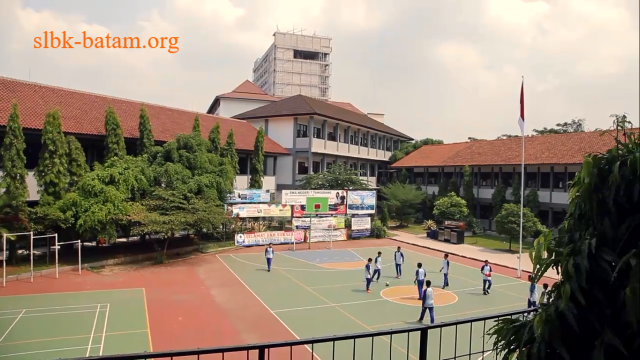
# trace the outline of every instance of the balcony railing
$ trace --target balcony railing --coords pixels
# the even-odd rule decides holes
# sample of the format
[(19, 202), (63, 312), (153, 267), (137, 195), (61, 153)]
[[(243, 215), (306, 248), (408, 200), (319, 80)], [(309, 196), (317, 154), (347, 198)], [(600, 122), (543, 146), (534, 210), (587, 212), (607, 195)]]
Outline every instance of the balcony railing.
[[(151, 352), (132, 354), (111, 355), (85, 358), (80, 359), (120, 360), (192, 358), (223, 359), (235, 358), (265, 360), (289, 359), (293, 360), (302, 358), (319, 360), (374, 359), (397, 359), (401, 358), (423, 360), (432, 359), (436, 360), (473, 359), (497, 359), (487, 332), (495, 320), (502, 318), (525, 316), (536, 311), (536, 309), (526, 309), (427, 325), (423, 325), (394, 329), (276, 342), (257, 344), (160, 352)], [(443, 333), (454, 331), (453, 339), (446, 337), (443, 345)]]

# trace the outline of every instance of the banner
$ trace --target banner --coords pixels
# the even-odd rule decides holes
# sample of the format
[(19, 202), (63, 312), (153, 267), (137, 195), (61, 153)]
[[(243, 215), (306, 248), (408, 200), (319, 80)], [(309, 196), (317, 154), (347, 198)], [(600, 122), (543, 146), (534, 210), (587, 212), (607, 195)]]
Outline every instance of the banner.
[(291, 208), (289, 205), (273, 204), (243, 204), (241, 205), (233, 205), (232, 210), (232, 217), (244, 218), (267, 217), (291, 217)]
[[(306, 241), (315, 242), (338, 241), (347, 240), (347, 229), (323, 230), (317, 230), (311, 229), (313, 230), (305, 230), (305, 237)], [(309, 233), (311, 237), (309, 238)]]
[(235, 242), (236, 246), (249, 246), (268, 245), (269, 243), (276, 244), (283, 244), (300, 243), (304, 241), (305, 237), (304, 231), (273, 231), (271, 232), (258, 232), (238, 234), (235, 235)]
[(227, 203), (231, 204), (248, 203), (269, 203), (271, 199), (271, 194), (265, 190), (255, 189), (245, 189), (243, 190), (235, 190), (228, 196)]
[(352, 230), (351, 235), (352, 238), (365, 237), (370, 235), (371, 231), (371, 217), (353, 217), (351, 220), (351, 226)]
[(349, 191), (347, 199), (347, 214), (375, 214), (376, 210), (376, 191)]
[(314, 230), (316, 229), (320, 230), (337, 229), (341, 229), (345, 228), (345, 217), (341, 216), (337, 217), (329, 217), (307, 218), (292, 218), (293, 225), (295, 229), (308, 229), (310, 228)]
[(347, 192), (344, 190), (282, 190), (282, 203), (293, 206), (293, 216), (298, 217), (320, 215), (337, 215), (346, 214), (346, 204)]

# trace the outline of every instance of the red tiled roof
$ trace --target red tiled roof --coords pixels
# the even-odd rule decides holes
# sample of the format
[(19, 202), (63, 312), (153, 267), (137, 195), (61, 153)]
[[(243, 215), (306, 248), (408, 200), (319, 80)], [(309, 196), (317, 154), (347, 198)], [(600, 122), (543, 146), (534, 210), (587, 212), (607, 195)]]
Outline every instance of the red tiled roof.
[(327, 102), (329, 103), (336, 106), (355, 112), (361, 114), (366, 115), (365, 113), (360, 110), (352, 104), (348, 102), (328, 101)]
[[(506, 139), (492, 140), (480, 140), (462, 143), (425, 145), (390, 166), (395, 168), (412, 167), (422, 167), (502, 165), (515, 165), (521, 163), (521, 154), (522, 141), (520, 137)], [(615, 145), (612, 130), (602, 135), (602, 131), (536, 136), (526, 136), (525, 141), (525, 164), (582, 164), (585, 155), (595, 153), (603, 153)], [(638, 132), (638, 128), (629, 131)]]
[[(42, 130), (44, 124), (46, 113), (55, 108), (59, 109), (62, 117), (62, 129), (66, 133), (101, 136), (105, 134), (104, 127), (105, 112), (108, 106), (112, 106), (119, 117), (125, 138), (137, 138), (140, 107), (144, 105), (148, 113), (155, 140), (166, 142), (174, 139), (177, 134), (190, 132), (196, 114), (200, 118), (202, 134), (205, 138), (216, 123), (220, 123), (222, 139), (223, 143), (230, 128), (234, 130), (237, 150), (252, 151), (257, 131), (251, 124), (243, 121), (130, 100), (19, 80), (4, 77), (0, 77), (0, 127), (5, 125), (14, 102), (18, 103), (22, 128)], [(290, 154), (287, 150), (273, 140), (265, 136), (264, 146), (265, 152), (275, 154)]]

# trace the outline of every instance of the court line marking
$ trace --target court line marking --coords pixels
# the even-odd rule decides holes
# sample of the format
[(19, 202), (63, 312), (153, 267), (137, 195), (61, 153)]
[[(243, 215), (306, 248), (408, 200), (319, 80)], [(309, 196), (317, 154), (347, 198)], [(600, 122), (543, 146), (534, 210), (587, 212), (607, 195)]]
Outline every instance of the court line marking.
[[(286, 273), (282, 270), (279, 271), (281, 272), (292, 280), (318, 297), (329, 304), (333, 306), (333, 303), (323, 297), (290, 275)], [(363, 323), (353, 316), (348, 313), (344, 310), (337, 306), (334, 307), (337, 309), (360, 325), (366, 328), (367, 330), (372, 331), (370, 327)], [(411, 358), (416, 359), (414, 356), (409, 353), (410, 349), (403, 349), (389, 341), (384, 335), (382, 338), (389, 343), (399, 349), (404, 353), (411, 357)]]
[(107, 305), (105, 304), (86, 304), (88, 305), (83, 305), (63, 306), (52, 307), (34, 308), (27, 308), (10, 310), (6, 310), (0, 311), (0, 313), (11, 312), (15, 312), (25, 310), (25, 311), (36, 310), (47, 310), (54, 309), (73, 308), (93, 306)]
[(20, 314), (14, 321), (12, 324), (7, 330), (4, 334), (0, 339), (0, 342), (4, 339), (11, 330), (22, 316), (26, 310), (23, 310)]
[[(234, 275), (238, 281), (243, 284), (246, 289), (270, 312), (296, 339), (300, 339), (297, 334), (290, 329), (283, 320), (278, 317), (275, 312), (271, 310), (261, 298), (257, 296), (253, 290), (249, 287), (247, 285), (226, 263), (221, 259), (219, 254), (216, 254), (221, 263)], [(312, 354), (317, 360), (321, 359), (313, 352), (309, 346), (305, 345), (305, 346)]]
[[(110, 304), (107, 304), (107, 308), (106, 312), (104, 325), (103, 330), (103, 334), (106, 334), (107, 325), (108, 321), (109, 315)], [(101, 356), (103, 354), (103, 350), (105, 338), (106, 336), (103, 335), (101, 340), (100, 351), (99, 355)]]
[[(86, 348), (86, 346), (82, 346), (80, 347), (76, 347), (62, 348), (56, 349), (42, 350), (27, 352), (18, 353), (10, 354), (6, 354), (0, 355), (0, 357), (5, 357), (23, 355), (27, 355), (31, 354), (49, 352), (60, 351), (73, 350), (78, 349), (82, 349)], [(99, 345), (94, 345), (96, 346), (92, 346), (92, 347), (96, 347)]]
[(90, 353), (92, 347), (92, 343), (95, 331), (96, 323), (97, 323), (97, 319), (100, 313), (100, 307), (98, 307), (94, 320), (93, 326), (89, 342), (87, 349), (86, 357), (88, 357)]
[(84, 293), (102, 292), (123, 291), (129, 291), (143, 289), (141, 288), (121, 288), (117, 289), (112, 289), (94, 290), (72, 291), (55, 292), (49, 293), (27, 294), (14, 295), (0, 296), (0, 300), (2, 298), (32, 296), (49, 296), (69, 294)]
[[(43, 313), (22, 315), (22, 317), (38, 316), (45, 315), (52, 315), (65, 314), (76, 313), (93, 312), (97, 310), (79, 310), (75, 311), (57, 312)], [(8, 316), (0, 316), (0, 319), (7, 318), (12, 318), (17, 316), (15, 315), (10, 315)], [(98, 311), (102, 311), (107, 309), (99, 309)]]
[[(281, 309), (277, 310), (273, 310), (274, 313), (283, 312), (304, 310), (329, 307), (358, 304), (382, 301), (396, 299), (405, 298), (408, 296), (402, 296), (398, 297), (380, 298), (375, 299), (356, 301), (352, 302), (338, 303), (334, 303), (331, 305), (321, 305), (302, 307)], [(482, 287), (476, 287), (474, 288), (470, 288), (455, 290), (446, 290), (452, 293), (477, 289), (482, 289)], [(493, 287), (505, 286), (519, 284), (515, 282), (513, 283), (500, 284)], [(415, 306), (419, 306), (417, 305), (402, 304), (402, 305)], [(441, 306), (436, 304), (436, 308)], [(309, 289), (313, 289), (310, 286)], [(442, 307), (447, 305), (441, 305)]]
[[(328, 268), (320, 269), (310, 269), (290, 268), (286, 267), (272, 266), (272, 269), (286, 270), (299, 271), (324, 272), (347, 271), (363, 270), (361, 268), (347, 269), (326, 269)], [(234, 254), (219, 254), (216, 256), (228, 256), (233, 258), (241, 262), (259, 267), (265, 267), (265, 264), (259, 264), (244, 260), (239, 258)], [(383, 267), (393, 265), (391, 264), (385, 264), (387, 265), (382, 265)], [(317, 264), (309, 263), (319, 267), (321, 267)], [(238, 254), (241, 255), (254, 255), (252, 254)], [(300, 259), (292, 258), (298, 260)]]
[(362, 282), (356, 283), (341, 284), (333, 285), (326, 285), (309, 287), (309, 288), (313, 289), (324, 288), (328, 288), (339, 287), (348, 286), (361, 285), (365, 282), (364, 281), (360, 281)]
[(278, 254), (286, 257), (289, 258), (300, 261), (305, 262), (305, 263), (317, 266), (318, 264), (299, 258), (289, 255), (288, 255), (283, 252), (279, 252)]
[[(30, 340), (18, 341), (0, 344), (0, 346), (11, 345), (21, 344), (26, 343), (40, 342), (49, 341), (53, 341), (69, 339), (73, 339), (89, 337), (91, 335), (77, 335), (73, 336), (69, 336), (61, 337), (49, 338)], [(97, 334), (94, 336), (105, 336), (125, 334), (144, 332), (147, 332), (147, 330), (133, 330), (131, 331), (127, 331), (115, 332), (103, 334)]]
[(353, 249), (349, 248), (348, 250), (352, 253), (356, 255), (359, 258), (364, 261), (367, 261), (364, 258), (355, 252), (354, 253)]
[(142, 288), (144, 304), (145, 308), (146, 323), (148, 336), (150, 351), (153, 351), (152, 341), (150, 328), (148, 311), (147, 304), (146, 292), (145, 288)]
[[(405, 305), (409, 306), (420, 307), (422, 304), (413, 304), (405, 303), (398, 301), (394, 301), (396, 300), (410, 298), (414, 298), (414, 296), (408, 295), (396, 297), (387, 297), (383, 295), (384, 291), (388, 289), (391, 289), (395, 287), (410, 287), (414, 288), (414, 292), (416, 289), (416, 285), (399, 285), (392, 287), (388, 287), (384, 289), (380, 292), (380, 296), (381, 296), (385, 299), (401, 305)], [(455, 301), (447, 304), (441, 305), (433, 305), (438, 307), (442, 307), (454, 304), (459, 300), (458, 296), (452, 291), (442, 289), (438, 289), (445, 293), (449, 293), (455, 296)], [(431, 289), (434, 290), (434, 297), (440, 293), (436, 293), (434, 288)]]

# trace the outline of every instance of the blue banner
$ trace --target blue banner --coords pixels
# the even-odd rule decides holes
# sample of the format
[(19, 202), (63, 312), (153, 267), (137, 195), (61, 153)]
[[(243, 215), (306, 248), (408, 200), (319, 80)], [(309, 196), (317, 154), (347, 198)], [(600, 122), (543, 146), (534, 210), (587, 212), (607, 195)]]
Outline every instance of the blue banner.
[(265, 190), (257, 189), (246, 189), (244, 190), (235, 190), (228, 196), (227, 203), (229, 204), (252, 203), (269, 203), (271, 199), (271, 194)]

